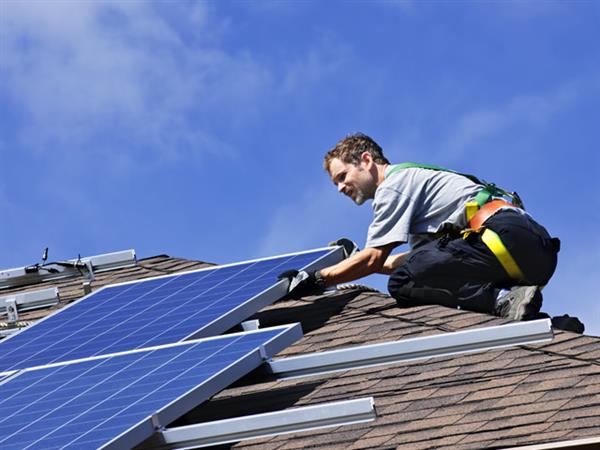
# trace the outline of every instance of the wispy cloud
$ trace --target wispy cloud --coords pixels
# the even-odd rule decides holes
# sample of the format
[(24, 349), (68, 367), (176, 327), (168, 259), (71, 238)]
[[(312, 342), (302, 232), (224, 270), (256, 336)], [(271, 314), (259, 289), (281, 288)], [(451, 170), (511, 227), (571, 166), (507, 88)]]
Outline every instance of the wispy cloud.
[[(28, 148), (66, 150), (76, 146), (85, 149), (120, 146), (127, 152), (140, 151), (148, 162), (187, 158), (212, 151), (226, 154), (232, 150), (210, 127), (213, 118), (240, 111), (251, 116), (254, 102), (263, 95), (269, 84), (269, 73), (247, 54), (233, 54), (210, 44), (210, 39), (201, 37), (213, 33), (212, 23), (207, 18), (211, 13), (205, 3), (194, 3), (167, 21), (149, 2), (60, 2), (24, 2), (4, 3), (1, 30), (3, 90), (18, 101), (27, 116), (20, 137)], [(181, 34), (187, 31), (200, 37), (196, 39), (183, 39)], [(128, 136), (124, 142), (115, 142), (112, 136)], [(233, 116), (239, 121), (241, 113)]]
[(516, 125), (525, 125), (531, 127), (544, 127), (554, 115), (575, 103), (582, 93), (582, 87), (577, 83), (571, 83), (560, 87), (554, 91), (543, 94), (520, 95), (513, 98), (503, 105), (475, 110), (464, 114), (456, 120), (451, 132), (441, 146), (444, 152), (445, 159), (450, 160), (457, 159), (483, 140), (505, 132), (510, 127)]
[(264, 62), (243, 48), (227, 49), (221, 38), (232, 30), (228, 19), (219, 17), (211, 4), (196, 2), (170, 5), (166, 15), (156, 3), (107, 1), (79, 2), (57, 0), (50, 2), (21, 1), (3, 4), (0, 32), (2, 50), (0, 91), (14, 100), (23, 113), (17, 135), (22, 147), (40, 153), (50, 151), (65, 155), (77, 154), (71, 162), (88, 161), (90, 157), (108, 159), (110, 171), (126, 173), (132, 165), (159, 166), (166, 162), (201, 161), (207, 156), (239, 157), (229, 138), (231, 132), (260, 119), (262, 110), (277, 98), (297, 97), (320, 85), (339, 70), (348, 58), (349, 48), (332, 36), (324, 36), (303, 52), (291, 56), (284, 61)]

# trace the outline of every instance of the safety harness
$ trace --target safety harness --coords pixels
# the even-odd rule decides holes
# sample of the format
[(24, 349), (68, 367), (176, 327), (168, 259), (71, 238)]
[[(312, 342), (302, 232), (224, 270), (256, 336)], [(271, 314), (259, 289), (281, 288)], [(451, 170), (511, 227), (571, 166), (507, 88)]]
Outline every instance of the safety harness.
[(483, 186), (474, 199), (466, 203), (465, 208), (466, 218), (470, 227), (460, 232), (465, 239), (473, 232), (480, 234), (482, 242), (488, 247), (511, 278), (518, 282), (523, 281), (525, 277), (520, 268), (496, 232), (484, 226), (485, 222), (500, 209), (505, 207), (524, 209), (523, 203), (516, 192), (509, 192), (497, 186), (493, 183), (489, 183), (472, 175), (461, 173), (433, 165), (408, 162), (392, 165), (385, 174), (388, 176), (401, 170), (411, 168), (419, 168), (452, 173), (463, 176), (477, 184)]

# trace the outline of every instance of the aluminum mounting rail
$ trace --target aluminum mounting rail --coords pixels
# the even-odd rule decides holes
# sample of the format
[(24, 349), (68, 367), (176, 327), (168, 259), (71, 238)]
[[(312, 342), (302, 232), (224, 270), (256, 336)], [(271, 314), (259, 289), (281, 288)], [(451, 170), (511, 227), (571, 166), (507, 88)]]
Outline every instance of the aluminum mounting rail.
[(271, 371), (279, 378), (292, 378), (381, 365), (432, 357), (448, 356), (462, 353), (493, 349), (516, 345), (539, 343), (553, 340), (553, 334), (550, 318), (534, 321), (513, 323), (497, 326), (446, 333), (438, 335), (415, 338), (383, 343), (352, 347), (272, 360), (268, 363)]
[(122, 251), (69, 260), (11, 269), (0, 270), (0, 289), (21, 286), (38, 283), (43, 281), (59, 279), (78, 276), (82, 275), (82, 270), (91, 274), (118, 268), (132, 267), (137, 264), (135, 250), (131, 249)]
[(58, 303), (59, 299), (59, 291), (57, 287), (45, 289), (36, 291), (20, 293), (16, 293), (9, 295), (0, 297), (0, 314), (7, 312), (7, 302), (14, 301), (19, 311), (24, 311), (52, 306)]
[[(370, 421), (376, 418), (373, 396), (358, 399), (332, 402), (267, 413), (258, 414), (240, 417), (165, 429), (156, 435), (151, 442), (147, 441), (143, 448), (167, 450), (177, 449), (182, 450), (211, 446), (288, 433), (300, 432), (323, 428), (345, 425)], [(158, 445), (157, 441), (163, 442)]]

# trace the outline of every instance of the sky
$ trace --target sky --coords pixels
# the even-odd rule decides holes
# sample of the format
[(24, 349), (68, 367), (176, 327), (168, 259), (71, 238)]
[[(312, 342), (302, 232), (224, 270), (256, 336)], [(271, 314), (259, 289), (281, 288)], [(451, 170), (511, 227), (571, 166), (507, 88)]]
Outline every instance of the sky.
[[(544, 292), (544, 312), (580, 316), (588, 334), (600, 335), (600, 301), (597, 286), (600, 275), (600, 188), (600, 3), (592, 1), (262, 1), (116, 1), (0, 0), (0, 269), (39, 263), (44, 248), (49, 246), (49, 261), (134, 248), (139, 258), (162, 254), (219, 263), (228, 263), (321, 247), (344, 236), (363, 246), (372, 214), (369, 202), (359, 207), (338, 193), (322, 169), (322, 156), (347, 134), (360, 131), (374, 137), (392, 162), (414, 161), (439, 165), (479, 176), (520, 194), (528, 211), (562, 242), (557, 271)], [(373, 276), (361, 281), (385, 291), (386, 277)]]

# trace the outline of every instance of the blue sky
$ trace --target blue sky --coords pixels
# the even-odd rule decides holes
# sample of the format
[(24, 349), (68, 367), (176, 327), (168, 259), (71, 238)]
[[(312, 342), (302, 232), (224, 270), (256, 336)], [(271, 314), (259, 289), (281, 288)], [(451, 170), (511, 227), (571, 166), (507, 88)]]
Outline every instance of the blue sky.
[[(377, 139), (393, 162), (416, 161), (442, 165), (479, 176), (520, 193), (530, 213), (563, 241), (558, 268), (545, 293), (544, 309), (551, 314), (570, 313), (583, 319), (590, 334), (600, 335), (600, 304), (596, 282), (600, 277), (600, 207), (598, 181), (600, 174), (600, 7), (596, 1), (511, 1), (451, 2), (405, 1), (149, 2), (1, 0), (0, 7), (0, 268), (10, 268), (38, 262), (46, 245), (53, 260), (135, 248), (139, 257), (163, 254), (223, 263), (324, 246), (327, 242), (346, 235), (363, 245), (371, 214), (369, 204), (358, 207), (338, 194), (321, 168), (323, 154), (347, 133), (362, 131)], [(385, 277), (374, 277), (367, 281), (383, 290)]]

